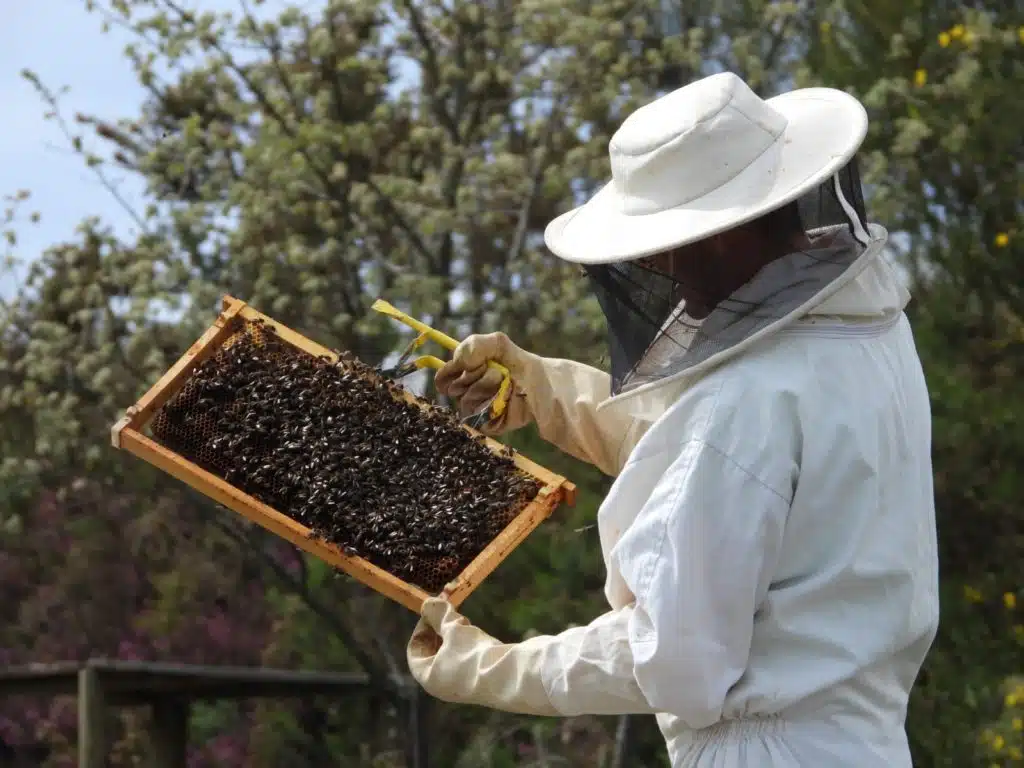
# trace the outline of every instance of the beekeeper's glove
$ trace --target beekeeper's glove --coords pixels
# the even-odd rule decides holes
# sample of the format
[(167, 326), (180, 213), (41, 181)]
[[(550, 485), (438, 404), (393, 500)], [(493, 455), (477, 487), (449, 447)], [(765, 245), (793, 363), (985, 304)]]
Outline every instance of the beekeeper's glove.
[(552, 704), (542, 681), (541, 668), (546, 648), (553, 638), (539, 637), (516, 644), (503, 644), (472, 624), (455, 610), (447, 600), (437, 597), (426, 600), (421, 612), (422, 617), (407, 646), (407, 658), (412, 675), (428, 693), (439, 699), (453, 703), (478, 705), (521, 714), (556, 716), (560, 714)]
[(420, 619), (407, 648), (407, 660), (413, 676), (428, 693), (445, 701), (483, 706), (516, 713), (550, 716), (649, 714), (655, 713), (641, 689), (634, 673), (635, 663), (629, 641), (629, 626), (634, 608), (630, 606), (608, 612), (587, 625), (570, 628), (556, 635), (536, 636), (516, 644), (501, 643), (463, 618), (442, 596), (425, 600)]
[(546, 358), (527, 352), (516, 345), (503, 332), (468, 336), (456, 349), (452, 359), (435, 375), (435, 385), (441, 394), (458, 399), (462, 416), (476, 413), (493, 400), (502, 381), (502, 374), (486, 365), (492, 359), (508, 368), (512, 380), (511, 395), (504, 414), (480, 427), (480, 431), (490, 435), (497, 435), (520, 428), (535, 420), (542, 437), (565, 452), (596, 466), (608, 475), (616, 476), (640, 433), (630, 429), (634, 422), (621, 414), (596, 413), (597, 406), (609, 397), (611, 381), (607, 373), (570, 360)]

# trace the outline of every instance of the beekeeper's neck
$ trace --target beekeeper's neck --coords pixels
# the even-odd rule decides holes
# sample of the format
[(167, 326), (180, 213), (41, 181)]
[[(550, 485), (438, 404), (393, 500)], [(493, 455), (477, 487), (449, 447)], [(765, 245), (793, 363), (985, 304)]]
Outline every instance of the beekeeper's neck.
[(717, 306), (750, 281), (768, 264), (792, 252), (809, 248), (811, 244), (807, 235), (801, 230), (779, 235), (765, 227), (761, 221), (756, 221), (710, 237), (689, 247), (675, 261), (679, 271), (676, 276), (680, 283), (680, 297), (685, 299), (686, 313), (694, 319), (701, 320), (708, 316)]

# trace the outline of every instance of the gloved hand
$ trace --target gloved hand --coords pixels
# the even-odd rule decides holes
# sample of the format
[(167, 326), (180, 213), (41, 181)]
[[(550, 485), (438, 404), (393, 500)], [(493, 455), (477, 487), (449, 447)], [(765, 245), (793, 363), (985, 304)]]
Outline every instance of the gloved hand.
[(473, 704), (516, 713), (550, 716), (654, 714), (634, 675), (635, 663), (628, 637), (633, 605), (604, 614), (587, 625), (569, 628), (557, 635), (540, 635), (516, 644), (504, 644), (472, 625), (443, 596), (428, 599), (423, 605), (420, 620), (407, 647), (407, 660), (413, 676), (431, 696), (454, 703)]
[(443, 596), (427, 599), (422, 609), (420, 620), (407, 646), (407, 660), (413, 676), (427, 692), (439, 699), (454, 703), (479, 705), (514, 713), (549, 716), (559, 716), (546, 691), (541, 676), (541, 668), (546, 650), (554, 638), (539, 637), (516, 644), (503, 644), (469, 622)]
[(502, 382), (502, 374), (486, 364), (494, 360), (509, 369), (512, 379), (509, 401), (505, 410), (499, 418), (489, 420), (480, 430), (493, 436), (523, 427), (532, 421), (533, 417), (526, 403), (526, 395), (518, 384), (527, 367), (540, 365), (540, 359), (524, 352), (502, 332), (482, 335), (472, 335), (458, 345), (451, 360), (437, 372), (434, 379), (437, 390), (443, 395), (459, 399), (459, 412), (464, 417), (475, 414), (494, 399)]
[(502, 379), (501, 374), (486, 365), (490, 359), (508, 368), (512, 381), (509, 402), (503, 414), (480, 427), (480, 432), (494, 436), (523, 427), (536, 420), (542, 438), (571, 455), (594, 465), (610, 476), (616, 476), (629, 451), (642, 434), (630, 418), (617, 414), (597, 414), (597, 406), (610, 396), (610, 379), (608, 374), (586, 365), (563, 359), (544, 358), (521, 349), (502, 332), (471, 336), (458, 345), (452, 359), (435, 374), (435, 386), (440, 393), (460, 400), (460, 412), (464, 416), (475, 414), (496, 395)]

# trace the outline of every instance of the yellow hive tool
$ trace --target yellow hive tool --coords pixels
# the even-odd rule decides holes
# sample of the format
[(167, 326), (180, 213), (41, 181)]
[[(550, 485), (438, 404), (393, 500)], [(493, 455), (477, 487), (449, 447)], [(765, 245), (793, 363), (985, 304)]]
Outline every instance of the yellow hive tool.
[[(379, 372), (391, 378), (401, 378), (417, 370), (429, 367), (437, 370), (446, 363), (435, 356), (426, 355), (410, 360), (412, 353), (429, 339), (454, 352), (460, 342), (428, 326), (404, 313), (384, 300), (377, 299), (370, 308), (393, 318), (420, 332), (418, 336), (407, 346), (395, 366)], [(511, 384), (510, 372), (506, 367), (494, 361), (488, 361), (488, 366), (502, 374), (502, 382), (494, 398), (477, 413), (465, 419), (478, 424), (486, 420), (484, 416), (489, 412), (492, 419), (502, 416), (508, 403)]]

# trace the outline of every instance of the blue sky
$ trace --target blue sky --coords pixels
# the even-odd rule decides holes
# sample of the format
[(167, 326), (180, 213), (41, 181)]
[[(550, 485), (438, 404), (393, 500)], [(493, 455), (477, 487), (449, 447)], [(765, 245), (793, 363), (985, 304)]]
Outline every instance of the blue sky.
[[(130, 34), (115, 27), (104, 34), (100, 15), (87, 13), (84, 0), (25, 0), (6, 4), (0, 29), (0, 154), (0, 194), (8, 194), (28, 188), (33, 196), (24, 212), (37, 211), (42, 215), (38, 225), (25, 224), (19, 228), (18, 258), (30, 260), (52, 245), (73, 238), (75, 227), (87, 216), (98, 216), (120, 234), (128, 235), (135, 229), (129, 217), (69, 148), (58, 127), (44, 119), (45, 108), (32, 88), (19, 74), (23, 68), (33, 69), (52, 90), (68, 85), (71, 91), (62, 98), (66, 116), (80, 110), (109, 120), (135, 115), (145, 95), (122, 52)], [(120, 194), (137, 204), (145, 193), (139, 178), (118, 175)], [(238, 10), (237, 0), (193, 0), (184, 4), (196, 10)], [(0, 273), (0, 299), (16, 289), (18, 278)], [(274, 13), (290, 3), (271, 0), (263, 5), (260, 15)], [(313, 4), (307, 1), (299, 5), (307, 8)]]
[[(0, 193), (8, 194), (20, 189), (29, 189), (33, 196), (26, 211), (38, 211), (42, 217), (39, 224), (19, 227), (18, 257), (30, 260), (49, 246), (71, 237), (77, 224), (86, 216), (97, 215), (126, 234), (130, 229), (130, 219), (71, 152), (57, 127), (44, 119), (45, 107), (19, 73), (24, 67), (36, 71), (47, 85), (56, 88), (66, 85), (72, 89), (65, 97), (68, 114), (80, 110), (111, 118), (132, 114), (141, 102), (142, 92), (121, 52), (127, 37), (116, 31), (103, 35), (99, 17), (88, 13), (79, 0), (39, 0), (7, 4), (0, 27), (0, 101), (4, 118), (0, 127)], [(120, 190), (127, 197), (138, 200), (143, 190), (136, 179), (123, 179)], [(10, 276), (1, 276), (0, 296), (9, 296), (15, 285)]]

